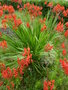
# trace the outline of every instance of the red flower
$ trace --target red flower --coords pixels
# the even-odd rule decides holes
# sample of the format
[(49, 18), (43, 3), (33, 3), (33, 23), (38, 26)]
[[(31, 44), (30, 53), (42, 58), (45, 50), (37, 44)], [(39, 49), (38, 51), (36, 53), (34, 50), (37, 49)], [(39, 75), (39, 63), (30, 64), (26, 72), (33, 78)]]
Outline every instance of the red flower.
[(2, 80), (0, 83), (0, 86), (4, 85), (3, 84)]
[(65, 47), (64, 41), (61, 45), (62, 48), (66, 48)]
[(16, 79), (18, 76), (18, 72), (14, 67), (13, 70), (13, 74)]
[(68, 22), (65, 23), (66, 27), (68, 27)]
[(51, 8), (53, 7), (53, 3), (51, 1), (47, 6)]
[(10, 90), (10, 86), (6, 86), (8, 90)]
[(53, 12), (57, 13), (61, 12), (65, 9), (63, 5), (62, 7), (60, 4), (57, 4), (55, 7), (54, 5)]
[(64, 34), (64, 35), (67, 39), (68, 35), (68, 30), (66, 30)]
[(64, 17), (67, 17), (67, 13), (64, 9), (63, 13)]
[(46, 0), (44, 4), (46, 5), (47, 4)]
[(45, 52), (47, 52), (53, 49), (53, 48), (54, 47), (49, 44), (48, 43), (45, 47)]
[(26, 24), (26, 25), (29, 29), (30, 27), (30, 25), (28, 21)]
[(8, 6), (7, 5), (3, 5), (3, 10), (7, 11), (8, 10)]
[(45, 79), (44, 84), (43, 90), (48, 90), (48, 84), (46, 80)]
[(12, 88), (14, 88), (14, 84), (15, 83), (11, 82)]
[(13, 6), (9, 5), (11, 6), (8, 6), (8, 12), (10, 13), (14, 13), (14, 9)]
[(0, 18), (3, 14), (3, 10), (0, 10)]
[(55, 80), (49, 81), (47, 82), (45, 79), (44, 83), (43, 90), (49, 90), (48, 88), (50, 87), (50, 90), (51, 90), (53, 90), (54, 86), (54, 84)]
[(62, 52), (63, 56), (67, 55), (66, 54), (66, 52), (65, 48)]
[(0, 47), (5, 48), (7, 48), (7, 42), (5, 40), (0, 43)]
[(42, 31), (46, 30), (46, 25), (44, 24), (45, 25), (41, 28), (41, 32), (44, 32)]
[(61, 65), (66, 75), (68, 75), (68, 61), (66, 60), (60, 60)]
[(17, 8), (19, 9), (20, 7), (18, 4)]
[(6, 79), (8, 78), (8, 74), (7, 70), (3, 70), (2, 74), (1, 72), (3, 78)]
[(7, 66), (8, 78), (12, 78), (13, 75), (11, 69), (8, 67)]
[(64, 30), (64, 28), (63, 23), (59, 22), (57, 25), (56, 30), (59, 32), (63, 32)]

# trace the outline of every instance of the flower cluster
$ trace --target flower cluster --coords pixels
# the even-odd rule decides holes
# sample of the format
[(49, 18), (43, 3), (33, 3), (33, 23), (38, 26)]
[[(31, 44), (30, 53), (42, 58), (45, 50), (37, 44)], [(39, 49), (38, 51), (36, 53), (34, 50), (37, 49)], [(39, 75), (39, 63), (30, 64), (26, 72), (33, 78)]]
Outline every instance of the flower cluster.
[(24, 5), (24, 9), (28, 9), (27, 10), (31, 16), (37, 17), (38, 16), (42, 15), (42, 11), (41, 13), (42, 7), (37, 6), (33, 4), (27, 3), (25, 4)]
[(45, 52), (47, 52), (53, 49), (53, 46), (48, 43), (45, 47)]
[(63, 61), (61, 58), (60, 62), (63, 69), (66, 75), (68, 75), (68, 62), (66, 58), (65, 57)]
[(66, 56), (67, 53), (66, 50), (64, 42), (61, 44), (61, 46), (63, 50), (62, 51), (62, 55), (65, 56)]
[(59, 32), (63, 32), (64, 30), (64, 28), (63, 23), (59, 22), (57, 25), (56, 30)]
[[(10, 6), (5, 5), (1, 6), (0, 15), (0, 16), (4, 16), (4, 18), (2, 20), (2, 24), (3, 28), (7, 29), (5, 28), (7, 28), (7, 23), (9, 23), (9, 21), (13, 22), (13, 29), (17, 29), (17, 28), (21, 23), (22, 25), (22, 21), (19, 19), (17, 19), (16, 15), (14, 13), (15, 10), (14, 10), (13, 6), (9, 5)], [(6, 11), (8, 11), (8, 14), (5, 14)]]
[(54, 7), (52, 11), (57, 14), (63, 12), (65, 10), (64, 6), (62, 6), (59, 4), (58, 4), (55, 6)]
[(45, 29), (46, 31), (46, 26), (45, 23), (41, 29), (41, 31), (42, 33)]
[[(18, 67), (16, 68), (11, 69), (10, 67), (7, 67), (3, 64), (0, 65), (0, 69), (1, 75), (4, 80), (10, 80), (10, 84), (8, 86), (7, 84), (7, 89), (10, 90), (10, 88), (14, 88), (14, 84), (12, 80), (13, 80), (13, 78), (17, 79), (16, 78), (22, 79), (22, 75), (24, 74), (24, 69), (28, 67), (28, 66), (32, 61), (32, 54), (30, 52), (30, 48), (26, 48), (28, 49), (24, 48), (24, 53), (22, 54), (23, 58), (22, 59), (18, 58), (17, 60), (18, 64)], [(2, 82), (4, 81), (0, 82), (0, 86), (3, 85), (4, 82)]]
[(7, 48), (7, 42), (4, 40), (0, 42), (0, 47), (5, 48)]
[[(55, 80), (49, 81), (47, 83), (46, 79), (44, 82), (44, 86), (43, 90), (53, 90), (54, 86), (54, 84)], [(51, 87), (50, 88), (50, 89), (47, 88)]]

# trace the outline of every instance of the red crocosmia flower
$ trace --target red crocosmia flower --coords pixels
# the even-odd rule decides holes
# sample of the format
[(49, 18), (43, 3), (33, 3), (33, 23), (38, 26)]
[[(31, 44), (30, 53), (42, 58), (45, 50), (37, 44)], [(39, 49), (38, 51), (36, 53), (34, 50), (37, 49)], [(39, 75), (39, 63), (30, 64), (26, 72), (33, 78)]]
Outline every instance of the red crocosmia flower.
[(64, 41), (61, 45), (62, 48), (66, 48), (65, 47)]
[(4, 82), (0, 81), (0, 87), (4, 84), (2, 83)]
[(67, 13), (64, 9), (63, 13), (64, 17), (67, 17)]
[(62, 23), (63, 21), (63, 16), (61, 19)]
[(68, 29), (68, 22), (65, 23), (65, 24)]
[(64, 30), (64, 28), (63, 23), (59, 22), (57, 25), (56, 30), (59, 32), (63, 32)]
[(0, 18), (3, 14), (3, 10), (0, 10)]
[(1, 73), (3, 78), (6, 79), (8, 78), (8, 74), (7, 70), (3, 70), (2, 73)]
[(10, 90), (10, 86), (6, 86), (8, 90)]
[(18, 4), (17, 6), (18, 10), (20, 7)]
[(19, 70), (20, 70), (20, 74), (23, 75), (24, 74), (22, 65)]
[(60, 62), (65, 74), (68, 75), (68, 63), (67, 59), (65, 60), (60, 60)]
[(15, 10), (14, 10), (13, 6), (9, 5), (11, 6), (8, 6), (8, 12), (10, 13), (14, 13)]
[(25, 5), (24, 3), (24, 8), (27, 9), (27, 10), (31, 16), (36, 17), (41, 15), (42, 14), (41, 9), (42, 11), (42, 7), (37, 6), (33, 4), (27, 3)]
[(44, 4), (46, 5), (47, 4), (46, 0)]
[(13, 70), (13, 74), (16, 79), (18, 76), (18, 72), (14, 67)]
[(28, 21), (26, 24), (26, 25), (29, 29), (30, 27), (30, 25)]
[(42, 19), (40, 19), (40, 23), (44, 24), (46, 20), (46, 18)]
[(51, 8), (53, 7), (53, 3), (51, 1), (47, 6)]
[(18, 19), (14, 18), (14, 22), (13, 29), (16, 29), (17, 31), (17, 27), (19, 27), (22, 23), (21, 19)]
[(10, 68), (8, 66), (8, 68), (2, 71), (2, 73), (1, 73), (3, 78), (6, 79), (12, 78), (12, 72)]
[(6, 23), (7, 21), (8, 20), (4, 19), (2, 20), (2, 24)]
[(17, 15), (16, 17), (16, 14), (12, 14), (13, 19), (16, 19)]
[(64, 34), (64, 35), (67, 39), (68, 35), (68, 30), (66, 30)]
[(53, 48), (54, 47), (49, 44), (48, 43), (45, 47), (45, 52), (47, 52), (53, 49)]
[(65, 56), (67, 54), (65, 48), (62, 52), (63, 56)]
[(55, 6), (54, 7), (52, 11), (56, 13), (56, 14), (62, 12), (64, 10), (64, 6), (62, 6), (59, 4), (58, 4)]
[(44, 24), (45, 25), (41, 28), (41, 32), (44, 32), (42, 31), (46, 30), (46, 25)]
[(5, 14), (4, 19), (7, 19), (9, 17), (6, 15)]
[(5, 40), (1, 42), (0, 45), (3, 49), (4, 47), (7, 48), (7, 42)]
[(11, 70), (8, 66), (7, 68), (8, 74), (8, 78), (12, 78), (13, 75)]
[(7, 5), (3, 5), (3, 10), (6, 11), (8, 10), (8, 6)]
[(47, 82), (46, 80), (44, 81), (43, 90), (49, 90), (50, 87), (50, 90), (53, 90), (54, 86), (54, 84), (55, 80), (49, 81)]
[(14, 88), (14, 84), (15, 83), (11, 82), (12, 88)]
[(48, 90), (48, 84), (46, 80), (45, 79), (44, 84), (43, 90)]

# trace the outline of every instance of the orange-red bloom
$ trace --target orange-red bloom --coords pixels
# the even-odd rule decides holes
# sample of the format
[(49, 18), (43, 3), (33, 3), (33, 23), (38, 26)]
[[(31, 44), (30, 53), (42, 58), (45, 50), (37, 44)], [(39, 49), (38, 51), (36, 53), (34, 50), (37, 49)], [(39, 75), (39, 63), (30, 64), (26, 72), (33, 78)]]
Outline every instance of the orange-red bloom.
[(63, 56), (65, 56), (67, 54), (65, 48), (62, 52)]
[(48, 43), (45, 47), (45, 52), (47, 52), (53, 49), (53, 48), (54, 47), (49, 44)]
[(0, 10), (0, 18), (3, 14), (3, 10)]
[(57, 25), (56, 30), (59, 32), (63, 32), (64, 30), (64, 28), (63, 23), (59, 22)]
[(51, 1), (47, 6), (51, 8), (53, 7), (53, 3)]
[(64, 9), (63, 13), (64, 17), (67, 17), (67, 13)]
[(65, 23), (65, 24), (68, 29), (68, 22)]
[(42, 31), (46, 30), (46, 25), (44, 24), (45, 25), (41, 28), (41, 32), (44, 32)]
[(66, 30), (64, 34), (64, 35), (67, 39), (68, 35), (68, 30)]
[(0, 86), (4, 85), (3, 84), (2, 80), (1, 82), (0, 80)]
[(9, 5), (11, 6), (8, 6), (8, 12), (10, 13), (14, 13), (15, 10), (14, 10), (13, 6)]
[(66, 75), (68, 75), (68, 62), (65, 58), (65, 60), (60, 60), (61, 65)]
[(5, 48), (7, 48), (7, 43), (4, 39), (4, 41), (0, 42), (0, 47)]
[(28, 21), (26, 24), (26, 25), (29, 29), (30, 27), (30, 25)]
[(65, 47), (64, 41), (61, 45), (62, 48), (66, 48)]
[(54, 86), (54, 84), (55, 80), (49, 81), (47, 82), (45, 79), (44, 83), (43, 90), (49, 90), (48, 88), (50, 88), (50, 90), (52, 90), (53, 90)]

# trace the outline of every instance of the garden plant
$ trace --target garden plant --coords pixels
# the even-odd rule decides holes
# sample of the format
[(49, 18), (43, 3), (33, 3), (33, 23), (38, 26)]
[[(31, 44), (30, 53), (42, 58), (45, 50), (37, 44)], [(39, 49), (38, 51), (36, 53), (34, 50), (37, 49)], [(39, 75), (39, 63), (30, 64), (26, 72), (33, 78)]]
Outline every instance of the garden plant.
[[(1, 2), (0, 5), (0, 90), (68, 90), (68, 8), (64, 6), (59, 4), (60, 3), (55, 4), (52, 2), (43, 1), (44, 3), (44, 7), (30, 2), (23, 3), (23, 1), (21, 0), (11, 0), (11, 2), (9, 5)], [(11, 4), (14, 3), (14, 4), (16, 8)], [(43, 14), (43, 9), (45, 13)]]

